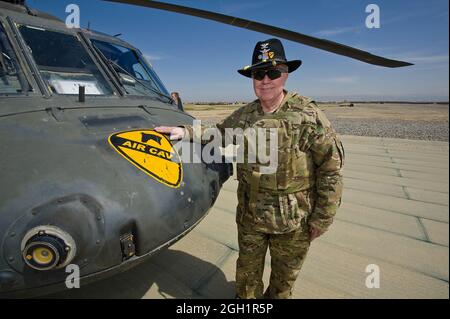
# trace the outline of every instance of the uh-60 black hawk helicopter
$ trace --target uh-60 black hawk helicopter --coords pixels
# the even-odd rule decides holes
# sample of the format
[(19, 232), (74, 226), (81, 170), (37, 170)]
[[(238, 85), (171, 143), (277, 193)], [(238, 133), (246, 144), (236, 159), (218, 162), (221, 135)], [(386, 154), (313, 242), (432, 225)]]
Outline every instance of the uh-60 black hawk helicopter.
[[(79, 267), (83, 284), (127, 269), (175, 242), (195, 227), (214, 203), (222, 185), (233, 172), (230, 164), (183, 163), (168, 137), (151, 130), (156, 126), (192, 124), (192, 118), (171, 100), (169, 93), (153, 69), (145, 60), (139, 50), (121, 39), (85, 29), (70, 29), (60, 20), (48, 14), (31, 9), (22, 1), (8, 1), (0, 0), (0, 271), (0, 297), (41, 295), (63, 289), (67, 274), (64, 268), (71, 263)], [(348, 46), (263, 24), (193, 8), (146, 0), (116, 1), (117, 2), (187, 14), (265, 33), (385, 67), (403, 67), (411, 64), (380, 57)]]

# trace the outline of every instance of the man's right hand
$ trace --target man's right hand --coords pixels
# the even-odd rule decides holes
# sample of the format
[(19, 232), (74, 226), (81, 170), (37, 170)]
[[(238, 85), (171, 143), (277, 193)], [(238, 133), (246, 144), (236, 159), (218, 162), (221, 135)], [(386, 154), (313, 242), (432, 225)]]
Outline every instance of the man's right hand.
[(312, 241), (318, 237), (320, 237), (323, 233), (324, 232), (312, 226), (309, 227), (310, 237), (310, 241)]
[(154, 130), (160, 133), (166, 134), (170, 134), (170, 140), (178, 140), (182, 139), (185, 135), (185, 129), (181, 127), (176, 127), (162, 126), (158, 126), (160, 127), (155, 127), (155, 129)]

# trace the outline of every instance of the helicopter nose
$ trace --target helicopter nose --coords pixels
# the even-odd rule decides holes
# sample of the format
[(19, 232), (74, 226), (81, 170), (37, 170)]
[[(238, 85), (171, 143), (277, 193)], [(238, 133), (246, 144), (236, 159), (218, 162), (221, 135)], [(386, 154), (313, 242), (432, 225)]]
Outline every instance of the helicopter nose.
[(51, 226), (42, 226), (33, 229), (27, 233), (22, 242), (22, 256), (26, 264), (30, 267), (36, 270), (45, 271), (63, 267), (70, 263), (75, 256), (76, 247), (73, 239), (68, 233), (58, 228)]

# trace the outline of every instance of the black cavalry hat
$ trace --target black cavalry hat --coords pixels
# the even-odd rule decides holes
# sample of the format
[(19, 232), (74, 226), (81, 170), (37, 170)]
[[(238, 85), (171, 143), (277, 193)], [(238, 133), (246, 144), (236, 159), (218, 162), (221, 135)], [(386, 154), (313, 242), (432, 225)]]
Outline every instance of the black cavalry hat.
[(247, 77), (251, 77), (251, 71), (255, 69), (265, 68), (278, 65), (276, 64), (286, 64), (288, 67), (288, 72), (290, 73), (296, 70), (302, 64), (302, 60), (297, 60), (287, 61), (286, 58), (283, 46), (280, 40), (273, 38), (263, 41), (259, 41), (256, 45), (253, 52), (252, 62), (252, 66), (247, 66), (242, 69), (237, 70), (239, 73)]

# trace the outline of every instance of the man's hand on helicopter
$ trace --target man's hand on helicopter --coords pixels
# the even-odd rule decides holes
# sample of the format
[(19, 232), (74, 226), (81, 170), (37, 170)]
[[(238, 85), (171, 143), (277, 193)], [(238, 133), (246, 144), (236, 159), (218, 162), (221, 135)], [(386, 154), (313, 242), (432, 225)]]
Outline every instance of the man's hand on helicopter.
[(155, 127), (155, 129), (154, 130), (160, 133), (167, 134), (171, 133), (170, 134), (170, 140), (178, 140), (182, 139), (185, 135), (185, 129), (181, 127), (176, 127), (162, 126), (158, 126), (160, 127)]

